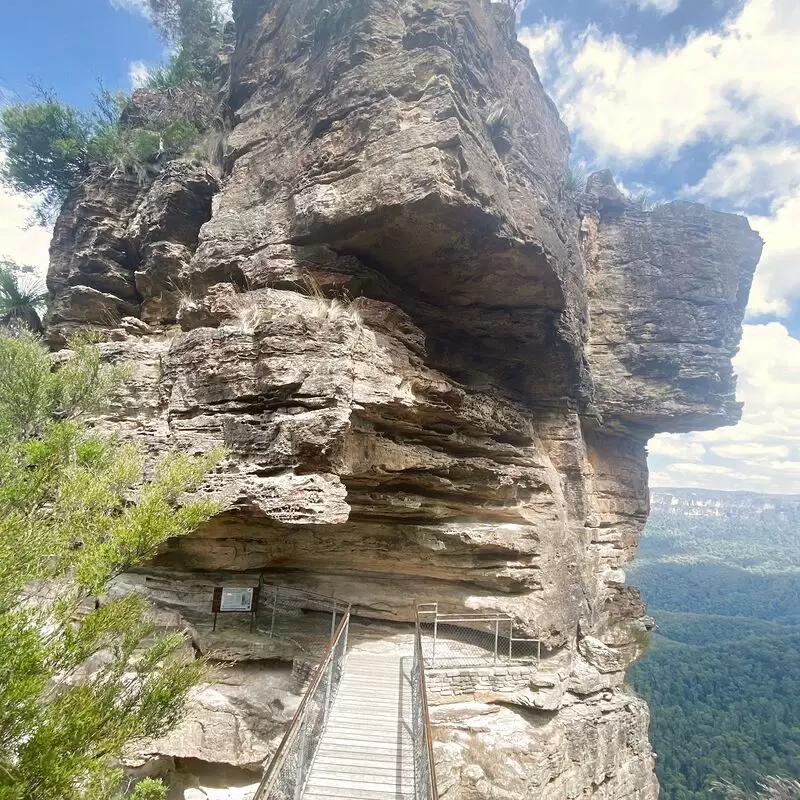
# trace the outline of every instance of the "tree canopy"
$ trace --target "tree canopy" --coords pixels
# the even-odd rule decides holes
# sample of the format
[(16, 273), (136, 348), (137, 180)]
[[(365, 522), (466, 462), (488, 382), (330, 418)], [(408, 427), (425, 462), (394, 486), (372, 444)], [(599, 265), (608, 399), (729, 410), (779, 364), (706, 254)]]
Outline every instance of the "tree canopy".
[[(187, 152), (200, 138), (201, 130), (178, 110), (170, 117), (135, 125), (125, 124), (123, 112), (130, 98), (123, 93), (114, 93), (100, 89), (96, 109), (83, 111), (63, 103), (50, 93), (41, 91), (35, 100), (9, 104), (0, 111), (0, 145), (6, 156), (0, 171), (0, 182), (17, 192), (41, 197), (35, 216), (41, 224), (51, 221), (72, 189), (94, 169), (99, 167), (132, 174), (141, 180), (165, 161)], [(212, 86), (218, 76), (219, 56), (225, 19), (218, 0), (144, 0), (154, 28), (175, 50), (168, 62), (152, 73), (148, 88), (162, 90), (178, 86), (192, 86), (204, 102), (215, 103)]]
[(159, 163), (179, 155), (198, 140), (200, 132), (190, 120), (179, 117), (133, 128), (122, 124), (122, 112), (128, 99), (124, 94), (100, 91), (95, 108), (92, 112), (81, 112), (48, 95), (36, 101), (9, 105), (0, 112), (0, 145), (7, 153), (0, 172), (0, 181), (16, 192), (43, 197), (36, 211), (40, 222), (50, 221), (73, 188), (95, 168), (100, 167), (134, 175), (141, 179)]
[[(166, 538), (186, 535), (220, 509), (210, 497), (186, 495), (197, 490), (221, 454), (194, 458), (179, 453), (164, 457), (143, 481), (144, 460), (135, 447), (94, 433), (83, 420), (103, 406), (123, 375), (118, 370), (102, 366), (97, 348), (84, 341), (75, 341), (70, 358), (56, 360), (31, 334), (0, 335), (0, 800), (102, 800), (118, 797), (123, 790), (118, 760), (126, 746), (143, 738), (163, 735), (178, 719), (189, 689), (203, 676), (204, 664), (194, 658), (183, 633), (159, 631), (140, 596), (107, 596), (108, 583), (117, 574), (149, 558)], [(163, 796), (163, 791), (150, 780), (138, 792), (139, 798)]]

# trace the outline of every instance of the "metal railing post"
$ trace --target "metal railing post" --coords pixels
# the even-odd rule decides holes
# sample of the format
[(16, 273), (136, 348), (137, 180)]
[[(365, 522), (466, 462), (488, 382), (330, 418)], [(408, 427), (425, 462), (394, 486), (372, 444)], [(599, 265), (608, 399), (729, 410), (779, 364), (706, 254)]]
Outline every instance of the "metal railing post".
[(498, 654), (499, 632), (499, 619), (495, 619), (495, 628), (494, 651), (494, 664), (497, 665)]
[(299, 735), (299, 748), (297, 769), (298, 779), (295, 785), (294, 794), (294, 800), (301, 800), (303, 790), (305, 783), (305, 746), (306, 732), (307, 728), (305, 718), (301, 724)]
[(436, 649), (437, 645), (438, 625), (438, 605), (437, 603), (434, 613), (434, 623), (433, 638), (432, 657), (432, 661), (431, 666), (435, 669), (436, 663)]
[(270, 634), (270, 638), (272, 638), (274, 634), (275, 619), (276, 615), (277, 602), (278, 598), (279, 590), (278, 586), (275, 586), (273, 598), (273, 604), (271, 620)]
[(326, 670), (328, 673), (323, 720), (323, 729), (326, 725), (329, 712), (331, 700), (331, 692), (333, 680), (333, 660), (330, 660), (326, 666)]
[[(343, 662), (346, 646), (350, 609), (348, 605), (344, 610), (337, 628), (289, 726), (254, 795), (254, 800), (300, 800), (329, 716), (329, 707), (333, 704), (343, 668)], [(324, 687), (320, 684), (327, 677), (328, 682)]]
[(417, 608), (414, 654), (411, 672), (412, 730), (414, 778), (414, 800), (438, 800), (438, 793), (432, 744), (432, 738), (427, 698), (424, 656), (422, 645), (420, 616)]
[(508, 654), (508, 659), (510, 663), (512, 660), (512, 653), (513, 631), (513, 620), (509, 620), (509, 631)]

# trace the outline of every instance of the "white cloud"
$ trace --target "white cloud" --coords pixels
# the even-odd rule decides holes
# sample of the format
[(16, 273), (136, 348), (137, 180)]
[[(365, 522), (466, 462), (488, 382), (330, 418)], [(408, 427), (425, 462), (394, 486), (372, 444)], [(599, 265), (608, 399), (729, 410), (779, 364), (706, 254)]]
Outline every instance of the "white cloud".
[(110, 0), (112, 6), (119, 9), (132, 12), (140, 13), (146, 16), (150, 15), (147, 0)]
[(637, 0), (637, 4), (642, 8), (651, 8), (663, 14), (667, 14), (677, 10), (682, 0)]
[(750, 0), (718, 30), (692, 34), (686, 42), (661, 51), (645, 49), (636, 50), (617, 36), (603, 36), (592, 27), (579, 37), (559, 37), (548, 30), (552, 24), (524, 29), (522, 40), (531, 43), (534, 62), (557, 75), (550, 87), (563, 110), (566, 121), (602, 159), (641, 160), (654, 156), (676, 157), (683, 147), (708, 136), (720, 141), (757, 143), (781, 126), (800, 125), (800, 83), (795, 76), (800, 68), (800, 18), (793, 0)]
[(786, 317), (790, 315), (794, 301), (800, 299), (800, 233), (797, 228), (800, 217), (800, 144), (792, 142), (747, 146), (737, 144), (715, 161), (702, 179), (695, 186), (684, 189), (687, 196), (703, 201), (724, 200), (729, 207), (744, 209), (756, 198), (769, 202), (771, 207), (769, 216), (751, 218), (751, 224), (765, 238), (765, 249), (755, 277), (748, 308), (750, 319), (767, 315)]
[(691, 463), (682, 463), (678, 462), (669, 466), (668, 471), (692, 475), (727, 475), (734, 471), (731, 467), (719, 465), (711, 465)]
[(800, 143), (787, 142), (747, 147), (738, 144), (714, 162), (703, 178), (694, 186), (686, 190), (687, 195), (705, 201), (722, 199), (739, 208), (746, 208), (754, 198), (775, 202), (792, 195), (800, 189)]
[[(766, 325), (745, 325), (741, 349), (734, 362), (739, 379), (738, 398), (744, 402), (743, 420), (737, 425), (711, 431), (654, 438), (650, 449), (679, 460), (653, 473), (652, 485), (701, 487), (723, 489), (748, 489), (773, 492), (800, 493), (800, 341), (792, 337), (782, 324), (773, 321)], [(706, 450), (702, 463), (690, 462), (675, 446), (683, 446), (688, 454), (698, 445)], [(675, 453), (664, 451), (664, 440), (674, 449)]]
[(791, 453), (791, 448), (786, 445), (765, 445), (759, 442), (730, 443), (712, 446), (711, 451), (715, 454), (727, 459), (734, 459), (764, 461), (772, 458), (787, 459)]
[(664, 15), (674, 12), (680, 6), (681, 0), (626, 0), (629, 5), (632, 5), (643, 11), (649, 10)]
[(686, 146), (711, 138), (723, 153), (694, 187), (686, 187), (683, 195), (732, 210), (748, 209), (757, 201), (768, 203), (769, 213), (750, 222), (765, 240), (765, 249), (754, 280), (747, 316), (752, 320), (767, 316), (789, 317), (800, 299), (800, 147), (789, 129), (800, 125), (800, 4), (793, 0), (746, 0), (718, 30), (692, 34), (685, 43), (671, 45), (663, 50), (638, 49), (614, 35), (605, 36), (592, 27), (577, 37), (564, 35), (564, 23), (550, 23), (521, 30), (520, 39), (527, 45), (550, 90), (562, 108), (566, 121), (602, 162), (610, 160), (633, 165), (652, 157), (676, 160)]
[(554, 59), (549, 56), (559, 52), (564, 34), (564, 25), (560, 21), (544, 25), (523, 27), (518, 32), (518, 39), (529, 51), (539, 74), (543, 81), (552, 76), (549, 67), (553, 66)]
[(147, 82), (151, 74), (151, 68), (144, 62), (140, 60), (129, 63), (129, 78), (132, 89), (137, 89), (143, 87)]
[(790, 315), (793, 302), (800, 299), (800, 190), (795, 194), (776, 202), (772, 216), (763, 218), (752, 218), (751, 223), (765, 240), (764, 252), (755, 277), (748, 308), (748, 316), (771, 315), (786, 317)]
[[(122, 10), (141, 14), (150, 18), (150, 5), (148, 0), (109, 0), (112, 7)], [(222, 14), (224, 18), (228, 19), (232, 18), (231, 5), (231, 0), (215, 0), (215, 4)]]
[(652, 439), (648, 445), (648, 449), (651, 454), (665, 456), (678, 459), (696, 461), (702, 459), (705, 454), (705, 448), (701, 443), (685, 441), (679, 434), (663, 434)]
[[(27, 223), (31, 219), (36, 200), (14, 193), (0, 186), (0, 258), (7, 258), (22, 264), (33, 265), (43, 275), (46, 271), (49, 258), (48, 252), (51, 235), (50, 230), (39, 227), (28, 227)], [(0, 166), (4, 158), (0, 152)]]

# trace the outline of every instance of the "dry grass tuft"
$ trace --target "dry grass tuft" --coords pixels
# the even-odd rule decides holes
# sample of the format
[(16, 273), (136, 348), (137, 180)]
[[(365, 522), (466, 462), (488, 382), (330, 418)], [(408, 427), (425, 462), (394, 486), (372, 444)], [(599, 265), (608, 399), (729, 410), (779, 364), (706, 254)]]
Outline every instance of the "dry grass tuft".
[(252, 292), (243, 292), (235, 294), (227, 303), (229, 312), (232, 318), (231, 326), (247, 333), (254, 333), (259, 327), (274, 317), (267, 303), (269, 296), (264, 294), (266, 290), (256, 294)]
[(317, 281), (310, 275), (306, 275), (303, 281), (302, 287), (307, 295), (314, 301), (313, 306), (312, 317), (322, 322), (335, 322), (340, 319), (347, 318), (353, 321), (357, 327), (361, 328), (364, 324), (359, 312), (353, 305), (353, 299), (346, 296), (342, 298), (329, 298), (325, 295)]

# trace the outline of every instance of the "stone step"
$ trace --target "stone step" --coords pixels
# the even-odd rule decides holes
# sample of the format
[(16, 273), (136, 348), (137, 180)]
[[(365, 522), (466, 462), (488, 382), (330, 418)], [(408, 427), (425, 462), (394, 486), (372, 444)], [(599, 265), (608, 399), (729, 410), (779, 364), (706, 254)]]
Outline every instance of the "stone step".
[(315, 772), (308, 780), (306, 791), (313, 792), (320, 789), (337, 790), (345, 789), (362, 791), (399, 792), (404, 789), (413, 791), (413, 788), (397, 780), (380, 780), (360, 779), (346, 773), (341, 773), (330, 776), (318, 776)]
[(339, 770), (345, 771), (349, 770), (357, 774), (381, 774), (396, 775), (402, 772), (402, 760), (399, 765), (396, 758), (387, 758), (383, 756), (366, 759), (362, 753), (353, 755), (348, 758), (346, 754), (336, 755), (325, 753), (318, 753), (314, 760), (314, 766), (322, 771)]
[(334, 793), (327, 790), (319, 791), (313, 791), (307, 788), (303, 795), (303, 800), (414, 800), (414, 795), (413, 791), (400, 793), (396, 792), (387, 793), (374, 791), (362, 792), (354, 790), (350, 791), (341, 790)]

